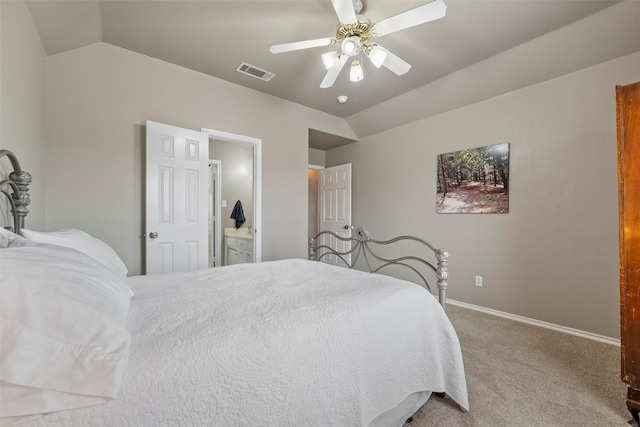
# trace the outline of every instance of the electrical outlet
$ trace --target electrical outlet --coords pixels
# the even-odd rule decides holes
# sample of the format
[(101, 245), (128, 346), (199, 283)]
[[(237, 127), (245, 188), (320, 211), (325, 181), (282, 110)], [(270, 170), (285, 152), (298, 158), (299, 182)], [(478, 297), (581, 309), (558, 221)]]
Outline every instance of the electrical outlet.
[(481, 276), (475, 276), (475, 285), (480, 287), (483, 286), (483, 277)]

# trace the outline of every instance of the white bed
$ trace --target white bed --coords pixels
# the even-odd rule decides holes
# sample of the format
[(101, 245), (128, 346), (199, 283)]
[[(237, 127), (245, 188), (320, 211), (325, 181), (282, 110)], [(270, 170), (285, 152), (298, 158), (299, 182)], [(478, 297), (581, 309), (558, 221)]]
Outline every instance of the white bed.
[(457, 336), (441, 305), (425, 288), (411, 282), (300, 259), (236, 265), (186, 273), (126, 278), (126, 267), (106, 244), (83, 232), (71, 229), (47, 234), (24, 230), (21, 237), (0, 229), (0, 248), (2, 307), (2, 366), (0, 388), (2, 425), (49, 426), (157, 426), (161, 425), (254, 426), (399, 426), (426, 402), (432, 392), (446, 393), (466, 411), (469, 407), (461, 352)]

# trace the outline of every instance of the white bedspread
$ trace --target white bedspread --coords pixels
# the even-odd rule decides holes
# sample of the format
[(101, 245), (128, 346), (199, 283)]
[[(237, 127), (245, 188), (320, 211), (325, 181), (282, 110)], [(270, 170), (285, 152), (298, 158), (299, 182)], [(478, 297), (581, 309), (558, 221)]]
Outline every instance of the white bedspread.
[(134, 292), (129, 317), (132, 339), (130, 359), (120, 396), (108, 403), (79, 410), (55, 413), (30, 422), (26, 425), (95, 426), (366, 426), (379, 414), (392, 408), (412, 393), (419, 391), (444, 391), (464, 408), (468, 409), (467, 392), (460, 346), (454, 330), (436, 299), (420, 286), (381, 275), (374, 275), (304, 260), (284, 260), (257, 264), (243, 264), (197, 272), (162, 276), (140, 276), (127, 279)]

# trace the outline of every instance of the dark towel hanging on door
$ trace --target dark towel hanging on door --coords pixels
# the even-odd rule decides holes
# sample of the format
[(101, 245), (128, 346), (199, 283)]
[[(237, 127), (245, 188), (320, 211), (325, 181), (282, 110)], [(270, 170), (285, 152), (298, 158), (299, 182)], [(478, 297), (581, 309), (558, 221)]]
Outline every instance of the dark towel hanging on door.
[(230, 217), (231, 219), (235, 219), (235, 223), (236, 229), (239, 229), (244, 223), (246, 219), (245, 218), (242, 205), (239, 199), (234, 206)]

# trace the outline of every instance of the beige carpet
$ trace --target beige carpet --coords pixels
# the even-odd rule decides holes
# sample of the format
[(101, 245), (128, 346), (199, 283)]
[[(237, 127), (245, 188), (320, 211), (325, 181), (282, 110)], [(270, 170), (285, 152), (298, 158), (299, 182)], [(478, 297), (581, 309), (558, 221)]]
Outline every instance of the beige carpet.
[(562, 426), (629, 427), (630, 415), (625, 407), (626, 387), (620, 382), (620, 347), (610, 345), (450, 305), (446, 309), (459, 337), (464, 357), (470, 405), (470, 413), (462, 412), (448, 396), (442, 399), (433, 396), (405, 427), (448, 426)]

